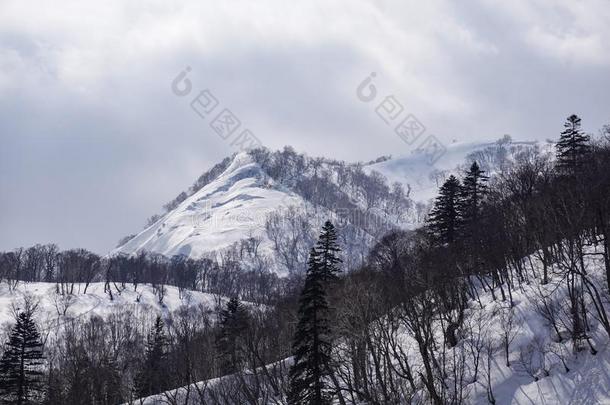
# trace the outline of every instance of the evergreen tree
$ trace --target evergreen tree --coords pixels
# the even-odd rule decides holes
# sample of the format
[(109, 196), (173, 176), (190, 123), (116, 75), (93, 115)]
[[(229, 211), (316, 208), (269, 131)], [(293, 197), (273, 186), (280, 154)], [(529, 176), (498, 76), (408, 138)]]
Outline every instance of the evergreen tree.
[(581, 124), (581, 119), (576, 115), (569, 116), (564, 124), (565, 130), (561, 133), (560, 138), (556, 146), (557, 165), (565, 174), (574, 174), (579, 171), (586, 162), (590, 151), (590, 137), (580, 130)]
[(24, 404), (34, 403), (41, 399), (43, 388), (43, 374), (42, 369), (44, 358), (40, 335), (32, 318), (33, 313), (30, 308), (17, 315), (15, 326), (11, 330), (10, 336), (3, 355), (0, 361), (0, 396), (3, 400), (2, 403), (19, 405)]
[(310, 404), (321, 405), (330, 403), (331, 395), (326, 382), (331, 366), (331, 339), (330, 312), (327, 300), (327, 289), (329, 282), (335, 279), (340, 270), (338, 264), (342, 262), (338, 256), (340, 250), (336, 243), (336, 233), (333, 225), (328, 220), (324, 226), (316, 247), (311, 249), (309, 258), (305, 284), (299, 300), (299, 319), (294, 338), (293, 345), (294, 362), (290, 370), (290, 389), (288, 400), (289, 404)]
[(480, 215), (482, 201), (487, 191), (487, 186), (488, 176), (486, 176), (484, 171), (480, 169), (476, 161), (474, 161), (463, 180), (461, 189), (459, 213), (463, 225), (469, 228), (474, 228), (478, 224)]
[(231, 298), (227, 303), (226, 308), (221, 311), (219, 320), (220, 332), (217, 342), (217, 348), (219, 353), (221, 373), (225, 374), (233, 372), (240, 368), (243, 357), (243, 350), (240, 341), (248, 327), (249, 321), (249, 316), (247, 311), (238, 298)]
[(325, 277), (327, 281), (335, 280), (340, 270), (339, 265), (342, 261), (338, 256), (340, 249), (337, 243), (337, 237), (335, 227), (330, 221), (326, 221), (323, 227), (314, 252), (316, 260), (319, 265), (320, 271)]
[(459, 181), (455, 176), (451, 175), (444, 183), (439, 190), (439, 195), (436, 199), (427, 222), (428, 229), (431, 235), (436, 242), (442, 244), (451, 244), (455, 242), (457, 238), (461, 220), (459, 211), (460, 209), (461, 186)]
[(328, 315), (329, 308), (324, 287), (324, 281), (326, 277), (320, 270), (316, 257), (316, 252), (312, 248), (310, 255), (305, 283), (299, 302), (299, 320), (294, 338), (293, 347), (294, 363), (290, 370), (290, 390), (288, 400), (289, 404), (328, 404), (330, 400), (325, 384), (324, 379), (327, 375), (327, 368), (330, 362), (330, 352), (331, 348), (329, 340), (330, 330)]
[(160, 316), (157, 316), (153, 327), (147, 338), (146, 347), (145, 359), (141, 370), (136, 377), (136, 385), (138, 396), (143, 397), (164, 391), (169, 387), (169, 376), (167, 370), (167, 366), (165, 363), (167, 356), (167, 348), (169, 344), (169, 340), (165, 332), (163, 322)]

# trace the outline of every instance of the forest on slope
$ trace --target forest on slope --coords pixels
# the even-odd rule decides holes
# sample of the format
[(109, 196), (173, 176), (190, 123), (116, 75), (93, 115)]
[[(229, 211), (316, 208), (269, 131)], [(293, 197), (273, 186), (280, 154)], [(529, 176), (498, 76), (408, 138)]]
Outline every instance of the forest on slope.
[[(308, 257), (306, 274), (294, 272), (285, 277), (249, 278), (248, 273), (224, 269), (201, 273), (205, 265), (196, 260), (143, 254), (102, 259), (83, 251), (60, 252), (52, 245), (4, 253), (0, 257), (0, 277), (9, 289), (41, 279), (55, 284), (57, 295), (75, 294), (74, 285), (85, 287), (101, 276), (109, 298), (147, 282), (162, 302), (165, 286), (170, 279), (183, 291), (197, 289), (231, 297), (208, 310), (189, 307), (155, 319), (142, 319), (136, 315), (79, 317), (64, 323), (50, 340), (42, 342), (35, 323), (36, 305), (24, 305), (17, 312), (0, 364), (0, 393), (7, 400), (54, 404), (91, 404), (140, 403), (139, 398), (161, 393), (157, 400), (169, 403), (365, 403), (376, 404), (399, 403), (509, 403), (517, 397), (516, 388), (527, 380), (538, 384), (587, 368), (603, 367), (610, 335), (610, 130), (606, 128), (594, 139), (580, 130), (580, 118), (571, 115), (566, 122), (553, 156), (533, 150), (512, 168), (490, 177), (476, 164), (444, 181), (424, 226), (414, 231), (394, 230), (379, 239), (360, 268), (344, 271), (345, 251), (338, 242), (340, 230), (327, 222)], [(14, 367), (24, 355), (14, 348), (26, 341), (31, 366), (18, 373)], [(590, 392), (584, 401), (608, 400), (605, 392)], [(247, 306), (241, 300), (255, 301), (265, 305)]]

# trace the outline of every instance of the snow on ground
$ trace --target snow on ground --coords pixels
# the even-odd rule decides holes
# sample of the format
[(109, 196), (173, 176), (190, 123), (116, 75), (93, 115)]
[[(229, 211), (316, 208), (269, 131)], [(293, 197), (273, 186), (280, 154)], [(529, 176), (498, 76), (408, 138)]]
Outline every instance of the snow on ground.
[(178, 206), (124, 245), (114, 250), (111, 254), (122, 253), (130, 254), (144, 250), (158, 253), (169, 257), (182, 254), (195, 258), (201, 257), (207, 253), (220, 250), (249, 237), (258, 237), (262, 239), (260, 248), (262, 253), (271, 253), (272, 246), (265, 233), (265, 221), (268, 214), (282, 208), (290, 206), (304, 207), (306, 203), (301, 197), (275, 186), (273, 182), (245, 151), (236, 155), (229, 167), (216, 179), (189, 197)]
[[(189, 197), (178, 206), (123, 245), (112, 251), (109, 255), (130, 254), (146, 251), (168, 256), (183, 255), (196, 259), (215, 252), (219, 252), (236, 243), (252, 237), (258, 238), (261, 242), (257, 251), (260, 257), (271, 258), (268, 269), (280, 275), (286, 274), (286, 269), (274, 259), (277, 255), (265, 229), (267, 217), (271, 213), (292, 208), (300, 212), (306, 212), (309, 220), (316, 228), (316, 233), (327, 218), (337, 218), (336, 214), (323, 207), (317, 207), (273, 180), (263, 170), (245, 151), (236, 155), (227, 169), (213, 181)], [(367, 241), (374, 240), (372, 236), (364, 235)]]
[[(493, 391), (497, 405), (562, 404), (610, 404), (610, 344), (608, 336), (599, 323), (589, 316), (591, 342), (597, 351), (595, 355), (591, 354), (587, 345), (583, 343), (583, 350), (575, 353), (567, 329), (558, 322), (563, 339), (560, 343), (550, 324), (537, 309), (543, 296), (567, 306), (567, 291), (564, 278), (555, 274), (547, 285), (541, 286), (538, 279), (513, 291), (514, 309), (514, 338), (509, 346), (510, 367), (506, 367), (502, 339), (503, 331), (507, 329), (499, 313), (508, 311), (508, 302), (493, 301), (490, 293), (481, 294), (482, 308), (475, 302), (471, 302), (466, 322), (483, 322), (482, 332), (495, 343), (495, 350), (491, 365), (491, 376)], [(470, 393), (468, 404), (488, 404), (484, 372), (479, 375), (478, 381), (467, 386)], [(604, 278), (603, 261), (600, 256), (586, 256), (585, 261), (590, 276), (601, 286), (605, 285)], [(558, 318), (569, 324), (569, 314), (559, 311)], [(535, 269), (540, 270), (541, 264), (532, 257)], [(570, 371), (566, 373), (560, 355)], [(592, 304), (586, 307), (592, 311)], [(501, 297), (497, 290), (496, 297)]]
[[(261, 253), (273, 254), (272, 245), (265, 233), (265, 220), (269, 213), (291, 206), (303, 209), (311, 208), (309, 203), (298, 195), (276, 184), (245, 151), (236, 155), (227, 169), (214, 180), (189, 197), (178, 206), (123, 245), (114, 250), (110, 254), (124, 253), (129, 254), (136, 253), (144, 250), (161, 254), (169, 257), (182, 254), (195, 258), (226, 248), (235, 243), (252, 236), (261, 238)], [(394, 159), (364, 167), (368, 171), (375, 170), (380, 172), (392, 182), (396, 181), (411, 185), (413, 197), (420, 202), (436, 195), (437, 185), (430, 175), (436, 170), (453, 170), (464, 161), (465, 156), (472, 151), (492, 144), (456, 144), (450, 146), (447, 152), (434, 167), (429, 165), (424, 154), (414, 153), (406, 157)]]
[[(120, 253), (131, 254), (143, 251), (153, 252), (166, 256), (185, 255), (196, 259), (211, 253), (221, 251), (235, 243), (251, 237), (261, 238), (259, 252), (273, 258), (274, 251), (265, 231), (265, 222), (268, 214), (283, 208), (294, 207), (300, 210), (317, 211), (310, 203), (271, 179), (247, 152), (237, 153), (225, 171), (214, 180), (189, 197), (178, 206), (123, 245), (112, 251), (110, 255)], [(498, 150), (500, 156), (505, 156), (502, 152), (512, 148), (534, 146), (537, 142), (481, 143), (461, 143), (455, 142), (447, 147), (447, 151), (434, 165), (430, 165), (426, 153), (415, 151), (409, 155), (365, 166), (366, 172), (377, 171), (384, 175), (390, 182), (399, 182), (411, 188), (411, 198), (418, 202), (427, 202), (436, 196), (438, 188), (448, 173), (456, 173), (470, 153), (487, 149)], [(411, 228), (418, 225), (419, 221), (412, 218), (396, 225)], [(271, 270), (281, 273), (280, 269), (275, 268)], [(322, 211), (323, 215), (333, 214)]]
[(428, 161), (428, 157), (423, 153), (415, 151), (407, 155), (398, 157), (385, 161), (366, 166), (364, 170), (371, 171), (377, 171), (384, 175), (390, 183), (398, 182), (411, 187), (411, 196), (417, 201), (426, 201), (435, 197), (439, 186), (433, 177), (435, 171), (454, 170), (460, 164), (464, 163), (465, 158), (467, 154), (478, 148), (483, 147), (488, 144), (472, 143), (455, 143), (448, 146), (444, 155), (432, 166)]
[[(113, 301), (104, 290), (104, 283), (91, 283), (85, 295), (84, 290), (84, 284), (75, 284), (73, 295), (61, 295), (56, 292), (57, 284), (37, 282), (35, 283), (19, 283), (15, 291), (10, 291), (6, 283), (0, 283), (0, 329), (5, 328), (14, 323), (14, 319), (12, 315), (13, 307), (21, 309), (24, 307), (24, 298), (28, 297), (39, 304), (34, 316), (42, 331), (52, 331), (67, 320), (81, 317), (100, 316), (105, 318), (111, 314), (128, 310), (154, 318), (158, 315), (165, 317), (183, 306), (190, 306), (194, 307), (202, 305), (212, 310), (216, 307), (217, 301), (215, 295), (193, 291), (187, 291), (180, 295), (177, 287), (167, 286), (162, 305), (160, 303), (151, 286), (140, 284), (135, 292), (132, 285), (128, 285), (120, 294), (113, 290)], [(219, 299), (224, 303), (226, 299)]]
[(500, 149), (503, 145), (508, 152), (506, 158), (510, 159), (510, 149), (513, 148), (517, 150), (534, 147), (547, 148), (544, 144), (537, 142), (529, 142), (498, 141), (494, 142), (454, 142), (446, 146), (446, 151), (432, 166), (429, 161), (429, 157), (422, 151), (414, 150), (409, 154), (366, 166), (365, 171), (377, 171), (384, 175), (390, 183), (398, 182), (411, 188), (411, 198), (418, 202), (426, 202), (436, 197), (438, 189), (449, 174), (460, 175), (459, 171), (467, 162), (467, 157), (474, 152), (490, 149)]
[[(559, 301), (567, 299), (567, 292), (563, 285), (565, 281), (558, 275), (554, 275), (546, 286), (540, 286), (539, 279), (533, 279), (531, 283), (513, 291), (514, 327), (504, 328), (507, 323), (500, 313), (507, 313), (509, 306), (508, 301), (500, 301), (500, 291), (496, 291), (497, 300), (493, 301), (491, 293), (480, 291), (481, 305), (476, 301), (471, 301), (467, 310), (464, 325), (472, 325), (475, 330), (479, 330), (484, 340), (492, 342), (490, 376), (496, 405), (511, 405), (566, 404), (577, 405), (610, 404), (610, 343), (607, 334), (593, 318), (589, 319), (591, 328), (589, 335), (598, 354), (593, 355), (584, 344), (584, 349), (575, 353), (565, 327), (559, 326), (563, 341), (559, 343), (548, 322), (536, 308), (541, 301), (540, 292)], [(486, 381), (487, 375), (485, 354), (483, 353), (477, 381), (473, 382), (473, 364), (470, 357), (466, 357), (466, 380), (465, 390), (469, 395), (464, 403), (478, 405), (489, 404)], [(415, 342), (404, 330), (401, 340), (408, 355), (415, 375), (420, 371), (421, 364)], [(604, 285), (603, 263), (600, 257), (588, 255), (585, 260), (590, 277), (600, 285)], [(182, 396), (186, 393), (185, 387), (147, 398), (141, 402), (148, 405), (166, 403), (168, 397)], [(502, 337), (504, 329), (513, 330), (514, 337), (509, 346), (510, 367), (506, 366)], [(197, 383), (198, 388), (204, 391), (230, 376)], [(191, 403), (198, 403), (196, 391), (193, 384), (190, 391)], [(464, 333), (457, 347), (458, 351), (465, 347), (468, 339)], [(442, 328), (436, 331), (437, 342), (442, 342)], [(532, 257), (535, 270), (541, 269), (539, 263)], [(564, 321), (569, 322), (569, 315), (563, 313)], [(570, 371), (566, 373), (561, 357)], [(452, 358), (450, 349), (446, 358)], [(540, 357), (541, 352), (545, 352), (544, 357)]]
[[(493, 358), (491, 367), (493, 392), (497, 405), (508, 404), (521, 405), (534, 404), (610, 404), (610, 350), (608, 336), (602, 328), (591, 319), (591, 341), (597, 352), (596, 356), (591, 354), (586, 344), (583, 344), (584, 350), (574, 353), (572, 343), (566, 330), (560, 326), (563, 342), (557, 342), (556, 334), (552, 332), (552, 328), (536, 309), (536, 304), (542, 302), (538, 290), (538, 280), (534, 280), (532, 284), (514, 292), (515, 336), (509, 347), (510, 367), (506, 367), (501, 341), (503, 328), (501, 318), (493, 313), (502, 310), (506, 311), (507, 304), (491, 300), (490, 293), (482, 296), (484, 308), (480, 309), (476, 303), (471, 304), (470, 319), (491, 318), (490, 322), (486, 324), (486, 329), (496, 344), (496, 353)], [(478, 382), (468, 386), (471, 391), (468, 403), (477, 404), (489, 404), (483, 377)], [(540, 287), (545, 296), (555, 290), (551, 296), (557, 299), (567, 300), (567, 292), (560, 277), (554, 277), (548, 285)], [(589, 265), (599, 273), (601, 280), (601, 264), (597, 258), (589, 258)], [(566, 372), (559, 356), (562, 356), (570, 371)], [(544, 367), (540, 367), (541, 352), (546, 352), (544, 356)], [(532, 372), (539, 380), (535, 381)]]

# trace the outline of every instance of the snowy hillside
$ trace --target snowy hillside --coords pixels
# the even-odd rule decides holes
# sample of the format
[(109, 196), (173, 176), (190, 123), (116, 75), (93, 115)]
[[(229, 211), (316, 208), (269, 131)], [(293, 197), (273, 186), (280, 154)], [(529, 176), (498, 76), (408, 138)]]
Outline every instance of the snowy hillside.
[(534, 149), (542, 151), (548, 150), (549, 145), (541, 142), (513, 142), (506, 138), (495, 142), (472, 142), (468, 143), (456, 142), (448, 145), (445, 153), (434, 165), (430, 165), (425, 154), (416, 150), (405, 156), (401, 156), (366, 166), (367, 171), (377, 171), (384, 175), (390, 182), (400, 182), (410, 189), (412, 198), (416, 201), (426, 202), (435, 197), (439, 187), (449, 174), (455, 174), (465, 169), (470, 162), (476, 160), (484, 171), (493, 174), (499, 172), (519, 159), (522, 154)]
[[(493, 403), (500, 405), (559, 404), (583, 405), (610, 403), (610, 348), (607, 342), (607, 336), (599, 322), (592, 322), (588, 333), (594, 352), (585, 345), (575, 352), (567, 331), (560, 327), (561, 340), (552, 330), (547, 316), (541, 309), (541, 303), (558, 302), (568, 299), (568, 293), (562, 282), (561, 272), (559, 268), (547, 285), (540, 285), (538, 280), (533, 280), (531, 284), (513, 292), (513, 307), (481, 288), (479, 292), (480, 301), (470, 300), (462, 328), (458, 333), (460, 340), (456, 347), (439, 346), (437, 354), (458, 375), (447, 375), (446, 383), (451, 388), (455, 378), (461, 379), (461, 386), (466, 404), (483, 405)], [(152, 405), (178, 399), (178, 403), (199, 404), (201, 399), (215, 398), (254, 377), (249, 373), (221, 377), (179, 388), (141, 400), (143, 404)], [(409, 332), (401, 328), (395, 336), (411, 365), (413, 374), (424, 373), (416, 342)], [(594, 281), (603, 283), (604, 273), (603, 259), (589, 254), (584, 265)], [(541, 276), (542, 264), (533, 256), (528, 260), (532, 266), (528, 271)], [(419, 393), (412, 398), (412, 403), (428, 403), (422, 385)], [(442, 327), (439, 323), (434, 330), (438, 342), (442, 342)], [(282, 403), (282, 397), (267, 396), (272, 403)], [(341, 344), (337, 344), (335, 355), (339, 356), (344, 349)], [(291, 359), (286, 359), (281, 366), (288, 369)], [(508, 340), (508, 367), (504, 346)], [(472, 356), (477, 359), (478, 365), (474, 365)], [(559, 324), (564, 315), (558, 314)], [(593, 254), (597, 251), (593, 248), (588, 253)], [(281, 367), (278, 363), (268, 367)], [(495, 402), (491, 402), (489, 394)]]
[[(19, 283), (14, 291), (10, 290), (6, 283), (0, 284), (0, 329), (14, 323), (13, 308), (23, 310), (26, 299), (36, 305), (35, 318), (43, 332), (52, 332), (57, 330), (60, 325), (72, 319), (82, 318), (86, 319), (93, 316), (98, 316), (105, 318), (112, 314), (119, 314), (127, 311), (131, 311), (138, 315), (153, 318), (158, 315), (165, 318), (183, 306), (190, 307), (204, 306), (210, 310), (214, 309), (219, 298), (211, 294), (194, 291), (179, 292), (178, 288), (171, 286), (166, 286), (164, 292), (163, 303), (159, 303), (159, 296), (150, 285), (140, 285), (136, 292), (131, 285), (119, 292), (113, 286), (113, 300), (104, 290), (104, 283), (91, 283), (85, 292), (85, 284), (74, 284), (74, 294), (57, 294), (57, 283), (33, 282), (35, 283)], [(226, 302), (225, 298), (220, 298), (221, 303)]]
[[(324, 220), (332, 217), (354, 229), (342, 235), (354, 235), (343, 247), (349, 251), (348, 245), (368, 248), (392, 227), (414, 228), (422, 224), (430, 200), (435, 196), (439, 185), (451, 173), (461, 172), (469, 162), (476, 159), (487, 173), (498, 173), (526, 152), (545, 147), (537, 142), (512, 142), (508, 138), (496, 142), (484, 143), (455, 143), (448, 146), (446, 154), (434, 165), (429, 164), (425, 155), (416, 151), (409, 155), (366, 165), (310, 158), (290, 150), (272, 154), (265, 150), (260, 153), (244, 152), (235, 155), (227, 164), (223, 171), (183, 200), (172, 205), (172, 209), (147, 228), (115, 250), (111, 254), (132, 254), (144, 251), (161, 254), (168, 257), (179, 255), (197, 258), (216, 253), (249, 239), (257, 240), (257, 255), (264, 257), (269, 269), (283, 275), (297, 265), (277, 264), (277, 257), (283, 254), (276, 238), (273, 242), (266, 225), (270, 214), (276, 214), (276, 225), (283, 228), (283, 234), (310, 233), (300, 239), (311, 238)], [(294, 246), (302, 245), (304, 250), (299, 261), (302, 267), (305, 262), (309, 242), (295, 241)], [(402, 184), (408, 195), (390, 187), (394, 183)], [(300, 214), (287, 218), (286, 212), (290, 206)], [(282, 163), (270, 164), (274, 157)], [(306, 222), (301, 225), (295, 225), (297, 221)]]
[(303, 206), (307, 203), (292, 193), (273, 187), (273, 182), (251, 158), (246, 152), (236, 155), (229, 167), (216, 179), (189, 197), (174, 209), (111, 254), (122, 253), (130, 254), (145, 250), (161, 254), (166, 256), (183, 255), (197, 258), (209, 252), (220, 250), (249, 237), (263, 237), (262, 250), (270, 249), (268, 241), (264, 236), (265, 217), (270, 213), (292, 205)]

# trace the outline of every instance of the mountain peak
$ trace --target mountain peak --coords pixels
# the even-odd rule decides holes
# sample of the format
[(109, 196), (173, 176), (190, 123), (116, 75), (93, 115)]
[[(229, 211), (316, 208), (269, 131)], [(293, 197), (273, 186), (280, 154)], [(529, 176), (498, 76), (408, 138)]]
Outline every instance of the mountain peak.
[[(114, 250), (111, 254), (133, 254), (146, 251), (168, 256), (183, 255), (196, 259), (224, 252), (233, 248), (241, 251), (244, 241), (256, 241), (256, 256), (245, 259), (240, 256), (239, 261), (257, 260), (260, 266), (278, 273), (290, 272), (305, 266), (308, 249), (320, 224), (329, 218), (340, 224), (345, 235), (344, 246), (369, 246), (391, 229), (416, 227), (424, 220), (429, 202), (436, 194), (439, 185), (448, 174), (461, 172), (469, 160), (477, 159), (485, 171), (493, 173), (524, 151), (537, 145), (502, 140), (497, 142), (479, 143), (455, 143), (448, 146), (445, 155), (434, 165), (430, 165), (422, 154), (413, 153), (402, 157), (378, 159), (374, 164), (353, 164), (322, 158), (312, 158), (288, 148), (274, 152), (264, 148), (235, 154), (216, 165), (197, 180), (192, 187), (166, 206), (166, 213), (154, 219), (147, 228)], [(297, 262), (278, 263), (295, 250), (300, 250)]]
[(297, 204), (301, 203), (296, 197), (273, 187), (273, 182), (247, 152), (242, 152), (235, 155), (226, 169), (215, 179), (188, 197), (177, 206), (128, 242), (116, 249), (113, 253), (133, 254), (144, 250), (155, 252), (166, 256), (183, 255), (198, 258), (209, 252), (225, 248), (247, 237), (260, 236), (264, 231), (264, 221), (266, 214), (292, 203)]

